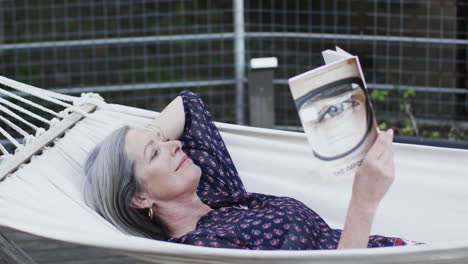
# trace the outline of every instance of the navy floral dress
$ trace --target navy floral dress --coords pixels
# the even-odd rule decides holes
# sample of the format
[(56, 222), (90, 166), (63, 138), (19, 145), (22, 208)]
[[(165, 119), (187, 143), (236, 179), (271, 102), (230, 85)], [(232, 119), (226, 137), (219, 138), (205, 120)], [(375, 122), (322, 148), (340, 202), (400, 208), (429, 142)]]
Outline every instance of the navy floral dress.
[[(246, 192), (231, 158), (218, 130), (200, 98), (194, 92), (184, 91), (179, 94), (183, 99), (185, 115), (185, 125), (183, 134), (180, 140), (183, 142), (183, 149), (196, 165), (201, 168), (202, 174), (197, 192), (202, 201), (213, 209), (199, 220), (195, 230), (177, 238), (170, 238), (170, 242), (212, 247), (252, 249), (271, 250), (277, 249), (290, 250), (325, 249), (336, 249), (341, 235), (341, 230), (331, 228), (319, 215), (302, 203), (292, 198)], [(412, 242), (397, 238), (378, 236), (370, 236), (368, 247), (378, 247), (404, 245)]]

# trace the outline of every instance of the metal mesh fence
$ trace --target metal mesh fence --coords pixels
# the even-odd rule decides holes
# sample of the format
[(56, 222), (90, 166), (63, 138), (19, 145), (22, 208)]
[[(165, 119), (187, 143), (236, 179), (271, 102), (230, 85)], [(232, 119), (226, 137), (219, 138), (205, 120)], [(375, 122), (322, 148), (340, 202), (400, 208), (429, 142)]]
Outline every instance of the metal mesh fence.
[[(159, 110), (182, 89), (196, 90), (209, 106), (216, 121), (239, 122), (248, 117), (245, 92), (248, 67), (245, 62), (254, 57), (274, 56), (278, 58), (279, 66), (275, 72), (275, 100), (276, 124), (280, 127), (301, 126), (286, 82), (288, 78), (323, 64), (320, 51), (337, 45), (359, 56), (371, 91), (388, 91), (383, 100), (373, 100), (379, 120), (405, 120), (408, 115), (400, 108), (403, 103), (411, 103), (412, 114), (423, 123), (440, 125), (445, 124), (466, 128), (468, 120), (468, 69), (466, 64), (468, 47), (467, 25), (468, 19), (468, 0), (430, 0), (426, 1), (396, 0), (365, 0), (361, 1), (327, 0), (310, 1), (294, 0), (233, 1), (195, 0), (151, 1), (147, 0), (93, 1), (52, 1), (2, 0), (0, 4), (0, 74), (39, 87), (67, 93), (87, 91), (99, 92), (109, 102)], [(413, 95), (404, 92), (415, 91)]]
[[(409, 114), (403, 109), (410, 103), (410, 114), (414, 115), (421, 126), (432, 126), (432, 130), (462, 130), (468, 120), (468, 85), (466, 76), (468, 72), (466, 65), (468, 44), (467, 29), (468, 1), (396, 1), (388, 0), (346, 1), (342, 0), (326, 1), (275, 1), (246, 1), (246, 9), (247, 58), (262, 56), (277, 56), (281, 65), (276, 72), (276, 115), (282, 126), (295, 126), (300, 124), (288, 91), (287, 78), (323, 64), (320, 52), (325, 49), (329, 49), (338, 46), (359, 55), (370, 91), (385, 91), (385, 98), (373, 101), (379, 120), (396, 124), (409, 122)], [(466, 138), (466, 132), (458, 132), (461, 138)]]
[[(224, 97), (209, 103), (215, 109), (219, 109), (218, 105), (228, 102), (226, 111), (218, 113), (216, 117), (222, 121), (235, 122), (233, 115), (233, 74), (232, 3), (224, 1), (48, 1), (35, 2), (29, 1), (0, 1), (0, 28), (2, 28), (0, 52), (1, 64), (1, 74), (23, 82), (48, 89), (57, 89), (61, 92), (97, 91), (109, 102), (159, 110), (169, 102), (169, 96), (173, 97), (183, 88), (198, 90), (201, 95), (210, 99)], [(200, 86), (208, 89), (196, 89)], [(224, 31), (232, 34), (223, 35)]]

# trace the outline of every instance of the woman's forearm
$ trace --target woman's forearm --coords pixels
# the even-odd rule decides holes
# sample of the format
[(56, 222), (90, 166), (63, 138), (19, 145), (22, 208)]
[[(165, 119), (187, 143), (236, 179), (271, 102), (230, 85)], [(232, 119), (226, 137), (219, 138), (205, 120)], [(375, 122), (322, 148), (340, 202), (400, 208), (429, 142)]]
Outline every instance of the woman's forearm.
[(365, 248), (367, 247), (373, 220), (378, 206), (381, 201), (393, 182), (395, 177), (394, 158), (392, 145), (393, 135), (393, 129), (388, 131), (379, 133), (378, 137), (366, 155), (361, 165), (356, 172), (353, 184), (353, 189), (345, 223), (338, 248)]
[(163, 135), (172, 140), (175, 140), (180, 138), (183, 132), (185, 121), (185, 116), (183, 102), (181, 97), (177, 96), (174, 100), (169, 103), (159, 115), (148, 124), (147, 128), (153, 130), (157, 133), (162, 131)]
[(366, 248), (368, 244), (370, 234), (373, 220), (376, 212), (377, 206), (371, 205), (358, 201), (351, 199), (348, 209), (347, 215), (340, 240), (338, 245), (338, 249), (353, 248)]

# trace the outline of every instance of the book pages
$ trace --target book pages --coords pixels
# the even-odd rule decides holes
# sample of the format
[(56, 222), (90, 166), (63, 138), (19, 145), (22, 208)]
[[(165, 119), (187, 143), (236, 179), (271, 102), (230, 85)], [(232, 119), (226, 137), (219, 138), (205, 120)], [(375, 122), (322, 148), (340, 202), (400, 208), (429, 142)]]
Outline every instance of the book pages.
[(320, 173), (326, 181), (342, 177), (352, 177), (357, 169), (361, 164), (365, 155), (377, 137), (377, 126), (358, 58), (349, 54), (338, 48), (338, 51), (327, 50), (322, 52), (326, 65), (317, 68), (289, 79), (290, 88), (303, 126), (314, 155), (319, 161)]

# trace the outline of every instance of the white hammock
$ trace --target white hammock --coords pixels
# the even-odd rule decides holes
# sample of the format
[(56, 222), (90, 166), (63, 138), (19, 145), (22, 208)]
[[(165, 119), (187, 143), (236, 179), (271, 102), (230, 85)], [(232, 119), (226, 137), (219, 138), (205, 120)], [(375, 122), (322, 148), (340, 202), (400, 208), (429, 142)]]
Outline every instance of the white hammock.
[[(350, 250), (268, 251), (257, 251), (211, 248), (177, 244), (128, 236), (121, 233), (85, 205), (80, 190), (83, 176), (82, 165), (88, 152), (109, 133), (122, 125), (145, 126), (157, 113), (124, 106), (98, 103), (97, 110), (80, 121), (65, 133), (64, 137), (55, 139), (54, 146), (45, 148), (41, 154), (33, 157), (30, 162), (24, 165), (0, 182), (0, 225), (45, 237), (69, 242), (110, 249), (145, 260), (160, 263), (381, 263), (468, 263), (468, 155), (468, 151), (410, 145), (395, 144), (397, 179), (380, 207), (372, 230), (373, 234), (396, 236), (429, 243), (421, 246)], [(344, 220), (352, 182), (348, 180), (327, 184), (321, 182), (315, 163), (304, 134), (217, 123), (248, 191), (290, 196), (301, 200), (317, 212), (334, 228), (342, 228)], [(25, 147), (12, 156), (4, 155), (5, 160), (0, 165), (0, 171), (29, 148)], [(70, 119), (72, 115), (62, 114), (63, 120), (52, 126), (51, 131)], [(63, 100), (86, 102), (87, 98), (61, 98)], [(0, 83), (16, 87), (17, 83), (6, 83), (6, 79), (0, 76)], [(60, 96), (49, 93), (46, 97), (55, 98)], [(42, 138), (33, 139), (31, 146)]]

